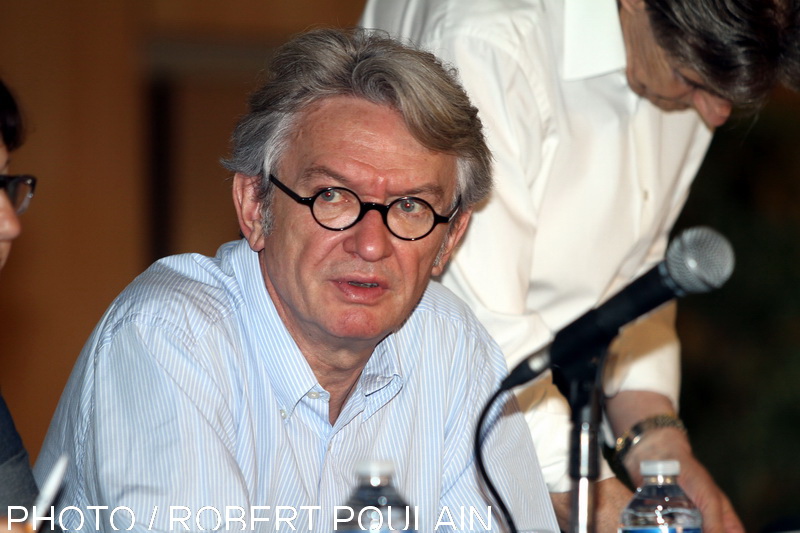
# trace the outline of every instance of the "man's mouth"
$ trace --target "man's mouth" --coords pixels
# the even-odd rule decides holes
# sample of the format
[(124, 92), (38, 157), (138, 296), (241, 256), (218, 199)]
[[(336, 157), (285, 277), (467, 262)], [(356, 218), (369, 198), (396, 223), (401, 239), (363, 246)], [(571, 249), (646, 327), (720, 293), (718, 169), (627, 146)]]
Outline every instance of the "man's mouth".
[(366, 283), (359, 282), (353, 281), (349, 281), (348, 284), (352, 286), (364, 288), (374, 288), (378, 287), (378, 283), (372, 283), (374, 282)]

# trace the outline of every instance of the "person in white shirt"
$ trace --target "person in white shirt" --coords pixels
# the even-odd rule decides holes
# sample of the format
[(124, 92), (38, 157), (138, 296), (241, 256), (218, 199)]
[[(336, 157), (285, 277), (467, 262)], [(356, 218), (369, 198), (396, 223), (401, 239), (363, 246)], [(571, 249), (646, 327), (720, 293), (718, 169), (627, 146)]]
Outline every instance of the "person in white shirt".
[[(560, 328), (609, 297), (663, 258), (669, 232), (683, 205), (715, 128), (727, 121), (734, 107), (755, 108), (777, 82), (795, 80), (797, 27), (789, 1), (733, 0), (718, 2), (690, 0), (368, 0), (360, 25), (383, 29), (435, 53), (454, 66), (480, 112), (494, 158), (496, 187), (488, 203), (474, 213), (471, 227), (441, 281), (468, 302), (502, 346), (510, 367), (546, 345)], [(741, 524), (731, 504), (693, 454), (677, 414), (679, 386), (679, 346), (674, 326), (675, 305), (670, 304), (629, 326), (615, 342), (605, 377), (606, 415), (623, 451), (624, 463), (634, 482), (639, 482), (638, 463), (641, 458), (674, 457), (682, 461), (682, 482), (704, 512), (706, 531), (741, 531)], [(570, 482), (567, 471), (569, 407), (548, 378), (519, 392), (562, 526), (567, 524)], [(630, 494), (606, 468), (599, 485), (600, 531), (615, 531), (619, 510)], [(643, 435), (633, 447), (629, 431), (634, 428)]]

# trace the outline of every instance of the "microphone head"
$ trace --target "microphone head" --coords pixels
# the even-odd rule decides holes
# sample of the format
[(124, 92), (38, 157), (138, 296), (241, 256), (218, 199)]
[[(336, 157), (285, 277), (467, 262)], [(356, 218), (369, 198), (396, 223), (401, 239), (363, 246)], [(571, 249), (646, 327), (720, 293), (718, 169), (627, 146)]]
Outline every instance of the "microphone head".
[(706, 227), (694, 227), (684, 231), (669, 245), (665, 261), (668, 273), (677, 286), (687, 293), (704, 293), (720, 287), (726, 282), (732, 273), (735, 261), (733, 249), (727, 239), (713, 229)]

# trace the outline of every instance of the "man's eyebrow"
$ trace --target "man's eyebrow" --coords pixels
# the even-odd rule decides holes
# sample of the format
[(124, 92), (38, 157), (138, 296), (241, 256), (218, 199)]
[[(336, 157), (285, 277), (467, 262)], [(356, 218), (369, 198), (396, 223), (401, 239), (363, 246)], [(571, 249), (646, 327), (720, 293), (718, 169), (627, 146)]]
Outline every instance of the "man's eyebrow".
[(300, 185), (307, 184), (317, 179), (326, 178), (334, 180), (339, 183), (336, 185), (346, 186), (350, 184), (350, 181), (344, 176), (326, 167), (316, 166), (318, 167), (310, 167), (304, 171), (298, 180), (297, 184)]
[(436, 184), (426, 184), (404, 192), (403, 196), (417, 196), (423, 194), (432, 196), (436, 198), (437, 200), (443, 198), (444, 194), (444, 189), (440, 185)]

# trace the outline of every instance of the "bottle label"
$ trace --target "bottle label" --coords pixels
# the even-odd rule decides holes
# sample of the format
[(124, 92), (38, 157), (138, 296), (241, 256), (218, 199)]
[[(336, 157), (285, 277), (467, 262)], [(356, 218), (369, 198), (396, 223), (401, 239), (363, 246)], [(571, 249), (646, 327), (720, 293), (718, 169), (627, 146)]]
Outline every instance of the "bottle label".
[(400, 532), (411, 533), (416, 533), (417, 530), (410, 527), (406, 529), (394, 529), (385, 524), (380, 526), (367, 524), (366, 526), (360, 527), (347, 526), (343, 529), (339, 528), (335, 530), (339, 533), (362, 533), (366, 532), (373, 533)]
[(362, 533), (366, 532), (373, 533), (384, 533), (397, 532), (416, 533), (416, 530), (410, 529), (397, 530), (395, 529), (390, 529), (385, 526), (379, 529), (366, 528), (364, 529), (338, 529), (337, 531), (340, 533)]
[(698, 527), (677, 527), (673, 526), (671, 527), (665, 526), (661, 527), (653, 526), (629, 526), (627, 527), (622, 527), (617, 530), (620, 533), (700, 533), (703, 531)]

